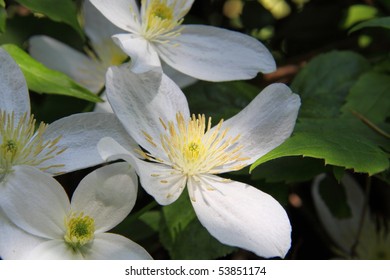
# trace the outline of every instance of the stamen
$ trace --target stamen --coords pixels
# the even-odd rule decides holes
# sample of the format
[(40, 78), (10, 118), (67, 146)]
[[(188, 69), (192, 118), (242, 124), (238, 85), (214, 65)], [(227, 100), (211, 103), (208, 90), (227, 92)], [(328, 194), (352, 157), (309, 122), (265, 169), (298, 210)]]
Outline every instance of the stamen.
[[(249, 158), (242, 157), (241, 153), (242, 145), (238, 145), (239, 135), (232, 137), (227, 136), (228, 129), (222, 129), (223, 120), (221, 120), (211, 133), (211, 118), (208, 118), (207, 125), (205, 115), (192, 115), (189, 121), (185, 120), (183, 115), (180, 112), (176, 114), (176, 121), (165, 123), (160, 119), (161, 124), (166, 132), (160, 135), (160, 141), (163, 152), (164, 151), (169, 162), (159, 160), (152, 155), (142, 152), (141, 155), (146, 159), (150, 161), (158, 162), (169, 165), (183, 175), (190, 176), (207, 173), (212, 174), (229, 171), (238, 170), (246, 165), (242, 162)], [(150, 143), (155, 143), (150, 134), (144, 133), (146, 140)]]
[(179, 27), (182, 23), (184, 19), (183, 18), (188, 12), (190, 8), (184, 8), (185, 1), (153, 0), (150, 1), (142, 0), (143, 15), (142, 16), (142, 26), (141, 35), (148, 40), (162, 44), (169, 43), (171, 39), (180, 35), (184, 27)]
[(15, 116), (13, 112), (10, 114), (0, 110), (0, 164), (0, 174), (4, 175), (10, 171), (14, 165), (22, 165), (38, 166), (42, 170), (63, 166), (64, 165), (56, 165), (42, 166), (42, 163), (50, 159), (51, 159), (65, 151), (65, 148), (59, 149), (57, 145), (61, 138), (61, 136), (50, 140), (43, 140), (43, 135), (47, 127), (47, 125), (41, 122), (35, 131), (36, 122), (33, 116), (28, 117), (26, 112), (15, 124)]
[(83, 211), (78, 215), (72, 213), (65, 221), (66, 231), (64, 239), (67, 244), (74, 249), (78, 249), (91, 241), (94, 237), (95, 228), (94, 219), (88, 216), (84, 216)]

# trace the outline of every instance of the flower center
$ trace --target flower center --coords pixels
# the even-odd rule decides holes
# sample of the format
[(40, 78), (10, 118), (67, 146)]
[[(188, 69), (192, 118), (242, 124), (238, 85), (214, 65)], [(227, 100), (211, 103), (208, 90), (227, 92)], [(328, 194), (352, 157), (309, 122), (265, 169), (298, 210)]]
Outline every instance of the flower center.
[(29, 119), (25, 113), (16, 124), (15, 120), (14, 113), (9, 114), (0, 110), (0, 178), (2, 178), (11, 170), (13, 165), (21, 165), (40, 166), (39, 168), (43, 171), (53, 167), (58, 167), (61, 165), (42, 166), (43, 162), (56, 156), (64, 151), (66, 149), (59, 149), (56, 145), (60, 139), (60, 136), (52, 140), (43, 140), (43, 134), (47, 127), (45, 123), (40, 123), (36, 131), (35, 128), (36, 122), (32, 115)]
[(74, 249), (77, 249), (83, 246), (93, 240), (94, 236), (95, 228), (95, 224), (94, 219), (81, 213), (77, 216), (74, 212), (65, 220), (66, 231), (66, 235), (65, 233), (64, 239), (67, 244)]
[[(211, 118), (209, 118), (207, 123), (204, 115), (192, 116), (190, 120), (186, 121), (180, 111), (176, 116), (176, 122), (170, 122), (166, 124), (160, 119), (161, 122), (166, 132), (160, 136), (161, 145), (169, 160), (168, 163), (149, 154), (141, 152), (145, 159), (165, 164), (170, 165), (179, 173), (189, 176), (208, 173), (213, 174), (229, 171), (239, 170), (246, 165), (241, 162), (248, 159), (241, 156), (241, 152), (242, 146), (237, 144), (240, 134), (233, 138), (227, 136), (228, 129), (222, 129), (223, 120), (211, 131)], [(149, 142), (154, 143), (150, 136), (145, 136)]]
[(188, 12), (189, 8), (183, 8), (185, 1), (153, 0), (148, 1), (146, 0), (142, 0), (142, 5), (145, 9), (145, 12), (143, 14), (141, 35), (147, 39), (154, 42), (162, 43), (166, 43), (170, 41), (170, 39), (180, 35), (183, 28), (177, 28), (182, 24), (184, 15)]

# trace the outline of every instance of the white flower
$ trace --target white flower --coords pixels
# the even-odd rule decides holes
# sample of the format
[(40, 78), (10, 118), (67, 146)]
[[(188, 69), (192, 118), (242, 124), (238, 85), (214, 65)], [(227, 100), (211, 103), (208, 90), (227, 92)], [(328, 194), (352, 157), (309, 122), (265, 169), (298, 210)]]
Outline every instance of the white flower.
[(325, 201), (322, 198), (320, 194), (320, 186), (327, 181), (326, 174), (320, 174), (314, 180), (312, 186), (312, 194), (316, 210), (325, 230), (336, 246), (335, 247), (336, 254), (340, 257), (351, 259), (390, 259), (390, 236), (385, 228), (379, 229), (369, 210), (364, 212), (365, 197), (361, 188), (354, 178), (346, 173), (342, 178), (340, 184), (340, 191), (345, 192), (346, 204), (350, 211), (350, 215), (343, 217), (337, 217), (333, 215)]
[[(89, 39), (93, 51), (89, 51), (85, 54), (73, 49), (65, 44), (47, 36), (41, 35), (37, 35), (30, 38), (29, 43), (29, 49), (30, 55), (48, 67), (64, 73), (94, 93), (98, 93), (103, 89), (105, 82), (105, 74), (109, 66), (119, 65), (127, 59), (127, 55), (112, 41), (111, 36), (122, 31), (109, 21), (88, 1), (84, 1), (83, 6), (84, 29)], [(181, 86), (186, 86), (194, 82), (195, 80), (176, 71), (174, 73), (171, 69), (164, 66), (170, 74), (169, 75)], [(99, 112), (113, 112), (107, 101), (95, 105), (94, 111)], [(101, 98), (106, 101), (105, 92), (102, 92)]]
[[(10, 174), (8, 180), (11, 187), (4, 190), (5, 195), (0, 198), (4, 211), (11, 221), (26, 232), (15, 237), (7, 235), (0, 238), (0, 245), (7, 239), (10, 250), (20, 251), (15, 257), (34, 259), (151, 259), (150, 255), (140, 246), (132, 241), (120, 235), (106, 232), (121, 222), (129, 213), (135, 204), (137, 192), (137, 178), (133, 169), (126, 163), (116, 163), (95, 170), (84, 178), (76, 189), (70, 203), (66, 193), (60, 184), (50, 176), (34, 168), (27, 166), (21, 166), (15, 167), (20, 175)], [(21, 247), (31, 239), (28, 234), (36, 237), (34, 246)]]
[(33, 166), (43, 171), (53, 174), (64, 173), (100, 164), (102, 160), (97, 151), (96, 144), (104, 136), (111, 135), (130, 147), (137, 147), (133, 140), (122, 138), (125, 133), (121, 125), (113, 114), (103, 113), (90, 113), (76, 114), (56, 121), (49, 125), (42, 123), (38, 125), (30, 112), (30, 105), (29, 96), (25, 80), (21, 71), (15, 62), (4, 50), (0, 48), (0, 182), (6, 179), (7, 174), (12, 173), (15, 166), (24, 165)]
[[(65, 44), (47, 36), (41, 35), (33, 36), (29, 41), (29, 51), (32, 57), (33, 57), (48, 67), (64, 73), (94, 93), (99, 93), (104, 86), (105, 82), (105, 74), (108, 67), (114, 65), (118, 65), (122, 63), (127, 59), (127, 55), (112, 41), (111, 36), (118, 33), (120, 29), (113, 25), (100, 14), (88, 1), (84, 1), (83, 6), (84, 29), (90, 41), (93, 51), (89, 51), (87, 55), (73, 49)], [(104, 112), (112, 112), (108, 102), (96, 103), (95, 111)], [(101, 97), (106, 100), (104, 92)]]
[(160, 58), (171, 67), (185, 74), (202, 80), (217, 81), (248, 79), (255, 77), (258, 72), (268, 73), (274, 71), (276, 67), (274, 59), (268, 50), (257, 40), (244, 34), (215, 27), (203, 25), (182, 25), (183, 18), (189, 11), (194, 1), (190, 0), (143, 0), (139, 11), (135, 0), (119, 0), (115, 1), (105, 0), (90, 0), (112, 23), (131, 34), (118, 34), (113, 37), (116, 43), (131, 57), (135, 72), (144, 72), (147, 65), (160, 66)]
[(122, 158), (135, 166), (143, 188), (161, 204), (166, 205), (175, 201), (181, 194), (186, 185), (195, 211), (200, 221), (214, 237), (223, 243), (244, 248), (264, 257), (285, 256), (290, 246), (290, 223), (285, 211), (277, 201), (267, 194), (246, 184), (221, 178), (215, 175), (243, 168), (279, 145), (290, 135), (294, 127), (300, 103), (299, 97), (283, 84), (274, 84), (265, 89), (240, 113), (226, 121), (221, 121), (211, 129), (211, 120), (202, 115), (191, 117), (186, 98), (179, 88), (166, 76), (153, 71), (137, 74), (114, 67), (108, 70), (106, 82), (108, 99), (114, 111), (132, 138), (136, 140), (144, 150), (138, 150), (138, 157), (134, 152), (123, 147), (110, 138), (103, 138), (97, 146), (103, 157), (110, 160)]

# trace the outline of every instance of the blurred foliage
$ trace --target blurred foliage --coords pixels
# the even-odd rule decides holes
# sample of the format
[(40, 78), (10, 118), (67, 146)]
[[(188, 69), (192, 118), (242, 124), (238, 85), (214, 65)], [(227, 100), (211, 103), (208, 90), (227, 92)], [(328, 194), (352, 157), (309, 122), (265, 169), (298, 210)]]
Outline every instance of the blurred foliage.
[[(390, 49), (390, 2), (385, 0), (196, 0), (185, 22), (215, 25), (252, 35), (261, 40), (271, 51), (277, 61), (278, 69), (273, 74), (261, 75), (252, 80), (220, 83), (199, 82), (184, 89), (192, 113), (203, 113), (212, 117), (214, 122), (231, 117), (243, 108), (267, 85), (274, 82), (285, 82), (302, 98), (302, 105), (293, 135), (286, 142), (251, 165), (251, 173), (246, 169), (225, 176), (252, 185), (272, 195), (287, 209), (293, 228), (293, 243), (287, 258), (294, 259), (333, 258), (332, 242), (322, 230), (314, 209), (311, 193), (311, 185), (314, 178), (321, 173), (328, 173), (328, 179), (321, 187), (320, 194), (328, 204), (334, 217), (346, 217), (351, 213), (345, 206), (345, 194), (337, 188), (337, 183), (346, 171), (362, 183), (372, 177), (369, 198), (372, 215), (376, 215), (385, 222), (390, 218), (389, 136), (390, 132)], [(32, 35), (43, 34), (53, 37), (80, 51), (88, 47), (88, 40), (80, 27), (78, 11), (81, 1), (62, 0), (53, 5), (52, 1), (38, 0), (0, 1), (0, 44), (13, 54), (26, 76), (31, 93), (32, 111), (38, 119), (50, 122), (67, 115), (92, 109), (95, 102), (99, 99), (65, 76), (40, 65), (25, 52), (28, 48), (28, 40)], [(221, 244), (211, 236), (198, 221), (186, 191), (175, 203), (164, 207), (151, 203), (151, 198), (140, 188), (136, 209), (114, 231), (131, 238), (142, 245), (156, 258), (191, 259), (212, 259), (259, 258), (253, 254)], [(74, 174), (61, 175), (62, 181), (67, 182)], [(36, 93), (56, 93), (62, 96)]]

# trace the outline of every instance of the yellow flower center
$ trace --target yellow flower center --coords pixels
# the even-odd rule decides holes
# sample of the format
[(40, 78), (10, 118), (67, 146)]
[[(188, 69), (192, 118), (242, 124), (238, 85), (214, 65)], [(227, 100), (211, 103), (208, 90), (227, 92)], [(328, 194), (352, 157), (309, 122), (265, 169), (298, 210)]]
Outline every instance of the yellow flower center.
[(74, 249), (77, 249), (83, 246), (93, 240), (94, 236), (95, 228), (95, 224), (94, 219), (81, 213), (77, 215), (73, 213), (65, 220), (66, 231), (66, 235), (65, 233), (64, 239), (67, 244)]
[[(190, 120), (186, 121), (180, 111), (176, 116), (176, 122), (170, 122), (166, 125), (160, 118), (160, 121), (166, 132), (160, 136), (161, 146), (170, 162), (167, 162), (150, 154), (138, 151), (145, 159), (152, 161), (170, 165), (180, 174), (188, 176), (192, 176), (200, 174), (215, 174), (223, 172), (238, 170), (244, 167), (243, 161), (248, 159), (241, 156), (242, 145), (237, 144), (240, 134), (233, 138), (227, 136), (228, 129), (222, 129), (223, 119), (211, 132), (211, 117), (206, 124), (205, 115), (192, 116)], [(146, 138), (152, 145), (157, 146), (153, 139), (148, 134), (144, 132)], [(159, 176), (157, 173), (153, 175)]]
[(142, 20), (142, 26), (141, 35), (148, 40), (155, 42), (162, 43), (166, 43), (170, 41), (170, 39), (180, 35), (183, 28), (177, 28), (182, 24), (184, 15), (188, 13), (188, 9), (183, 8), (185, 1), (154, 0), (146, 1), (148, 0), (142, 0), (142, 4), (145, 8)]
[(52, 140), (48, 140), (44, 141), (42, 136), (48, 126), (41, 122), (35, 131), (36, 122), (33, 116), (28, 117), (25, 113), (16, 124), (14, 113), (9, 114), (0, 110), (0, 182), (6, 174), (12, 170), (12, 166), (24, 164), (23, 165), (37, 166), (40, 165), (40, 169), (43, 171), (53, 167), (59, 167), (60, 165), (43, 166), (42, 163), (47, 160), (50, 159), (63, 152), (66, 149), (59, 149), (56, 145), (60, 139), (60, 136)]

